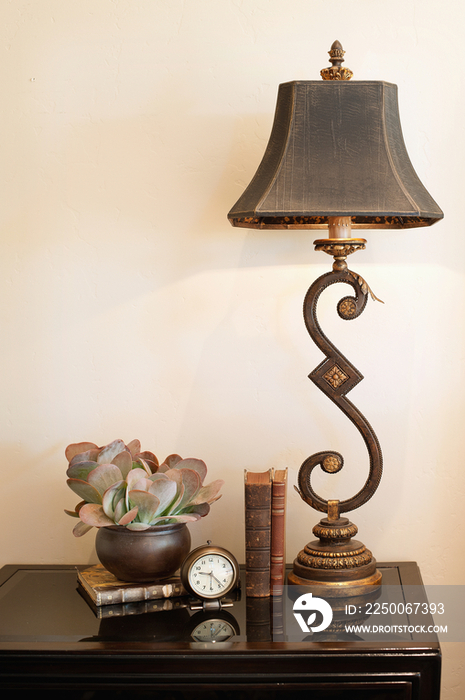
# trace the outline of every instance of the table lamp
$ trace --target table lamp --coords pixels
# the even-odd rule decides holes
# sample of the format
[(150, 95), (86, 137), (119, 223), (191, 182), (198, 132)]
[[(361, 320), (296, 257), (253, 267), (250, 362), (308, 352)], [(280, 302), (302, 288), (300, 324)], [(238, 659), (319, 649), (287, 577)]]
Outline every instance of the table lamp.
[(338, 315), (345, 320), (356, 319), (363, 311), (371, 291), (361, 276), (348, 268), (346, 258), (366, 246), (366, 239), (352, 237), (352, 229), (408, 228), (428, 226), (443, 218), (443, 213), (419, 180), (410, 161), (403, 138), (399, 116), (396, 85), (382, 81), (350, 81), (353, 72), (342, 66), (345, 52), (336, 40), (329, 51), (331, 66), (321, 71), (322, 81), (294, 81), (279, 85), (275, 117), (268, 145), (255, 176), (227, 216), (233, 226), (254, 229), (328, 229), (328, 237), (314, 241), (315, 249), (334, 256), (332, 270), (318, 278), (310, 287), (304, 300), (304, 318), (308, 333), (326, 357), (309, 377), (343, 412), (357, 428), (368, 450), (370, 465), (365, 485), (347, 500), (324, 499), (315, 492), (311, 482), (312, 471), (318, 466), (326, 473), (334, 474), (343, 468), (343, 457), (333, 450), (321, 451), (307, 458), (300, 468), (296, 489), (304, 501), (325, 516), (312, 530), (317, 539), (308, 543), (296, 556), (288, 583), (308, 586), (328, 597), (356, 596), (381, 584), (381, 576), (372, 553), (363, 543), (353, 539), (358, 528), (342, 515), (364, 505), (375, 493), (382, 475), (382, 453), (377, 437), (369, 423), (346, 395), (364, 378), (324, 334), (317, 319), (317, 304), (322, 291), (336, 283), (344, 283), (353, 288), (353, 295), (342, 297), (337, 306)]

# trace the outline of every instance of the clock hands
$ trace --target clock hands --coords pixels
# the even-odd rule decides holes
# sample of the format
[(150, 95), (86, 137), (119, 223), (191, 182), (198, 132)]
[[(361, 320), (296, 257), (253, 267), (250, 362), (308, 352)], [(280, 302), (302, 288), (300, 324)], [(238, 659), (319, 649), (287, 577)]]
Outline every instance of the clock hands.
[(214, 578), (221, 587), (223, 587), (223, 585), (220, 581), (213, 573), (212, 571), (211, 575), (213, 579)]
[(200, 571), (196, 573), (203, 575), (210, 576), (210, 589), (213, 590), (212, 586), (213, 580), (214, 578), (220, 587), (224, 587), (223, 583), (214, 575), (213, 571), (208, 572)]

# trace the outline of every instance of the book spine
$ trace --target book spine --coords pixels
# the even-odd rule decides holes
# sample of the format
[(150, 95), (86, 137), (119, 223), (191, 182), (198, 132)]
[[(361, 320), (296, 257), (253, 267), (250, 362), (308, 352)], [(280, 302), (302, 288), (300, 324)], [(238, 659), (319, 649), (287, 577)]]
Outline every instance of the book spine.
[(160, 584), (141, 586), (142, 587), (127, 588), (122, 590), (122, 603), (139, 602), (137, 601), (166, 598), (169, 598), (182, 595), (184, 588), (179, 584), (168, 584)]
[(271, 554), (270, 569), (271, 595), (282, 595), (285, 573), (285, 517), (286, 495), (286, 480), (281, 481), (273, 481), (272, 490), (271, 517)]
[(245, 482), (245, 511), (246, 587), (246, 595), (253, 597), (264, 597), (270, 595), (271, 521), (271, 482), (264, 484), (252, 484)]
[(116, 586), (105, 589), (106, 588), (99, 589), (90, 585), (83, 577), (78, 574), (78, 579), (97, 607), (98, 606), (133, 603), (146, 600), (171, 598), (186, 595), (186, 591), (180, 582), (142, 585), (124, 586), (120, 588)]

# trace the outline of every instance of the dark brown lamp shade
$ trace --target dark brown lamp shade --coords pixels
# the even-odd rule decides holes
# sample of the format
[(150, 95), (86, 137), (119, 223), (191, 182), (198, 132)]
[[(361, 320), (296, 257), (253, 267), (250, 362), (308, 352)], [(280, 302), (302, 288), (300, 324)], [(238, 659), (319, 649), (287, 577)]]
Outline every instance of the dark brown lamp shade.
[(242, 195), (227, 215), (233, 226), (249, 228), (326, 228), (329, 216), (352, 216), (352, 228), (404, 228), (430, 225), (443, 218), (443, 213), (419, 180), (411, 163), (403, 139), (399, 115), (396, 85), (379, 81), (295, 81), (280, 85), (274, 122), (269, 142), (256, 174)]

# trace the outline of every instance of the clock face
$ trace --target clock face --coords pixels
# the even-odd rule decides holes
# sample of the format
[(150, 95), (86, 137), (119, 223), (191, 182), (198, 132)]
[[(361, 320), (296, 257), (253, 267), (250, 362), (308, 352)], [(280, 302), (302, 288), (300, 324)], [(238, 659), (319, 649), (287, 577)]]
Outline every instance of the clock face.
[(232, 589), (235, 584), (237, 576), (237, 570), (235, 565), (226, 555), (219, 552), (202, 553), (194, 559), (190, 565), (188, 573), (188, 582), (193, 593), (203, 598), (219, 598), (223, 596)]
[(219, 643), (227, 641), (235, 635), (235, 631), (230, 623), (224, 620), (212, 618), (204, 621), (197, 625), (191, 634), (192, 638), (196, 641), (202, 642)]

